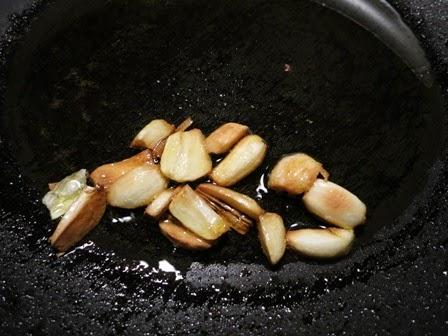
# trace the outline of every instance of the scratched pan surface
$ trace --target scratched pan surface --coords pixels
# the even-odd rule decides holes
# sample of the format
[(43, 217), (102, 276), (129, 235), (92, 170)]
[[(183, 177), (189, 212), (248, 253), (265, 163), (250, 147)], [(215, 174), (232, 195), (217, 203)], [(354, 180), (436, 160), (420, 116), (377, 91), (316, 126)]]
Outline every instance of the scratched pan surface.
[[(438, 84), (426, 89), (397, 57), (370, 34), (339, 15), (308, 1), (255, 2), (242, 4), (236, 1), (204, 2), (113, 1), (81, 2), (72, 11), (64, 1), (37, 4), (25, 18), (17, 18), (16, 32), (19, 44), (10, 43), (4, 69), (9, 74), (3, 88), (2, 135), (4, 179), (2, 186), (2, 263), (0, 312), (5, 316), (4, 331), (96, 333), (232, 333), (291, 332), (328, 333), (359, 328), (364, 318), (378, 330), (388, 314), (387, 293), (357, 302), (355, 293), (366, 293), (360, 286), (390, 267), (412, 260), (425, 234), (438, 238), (435, 210), (442, 201), (437, 188), (443, 175), (444, 107)], [(255, 230), (243, 237), (231, 232), (211, 251), (194, 253), (176, 249), (160, 234), (156, 223), (142, 215), (142, 208), (132, 211), (109, 208), (100, 225), (72, 252), (58, 259), (46, 241), (54, 226), (40, 202), (48, 181), (55, 181), (80, 168), (94, 169), (100, 164), (126, 158), (136, 153), (127, 147), (137, 131), (151, 119), (164, 118), (176, 124), (191, 115), (196, 126), (207, 134), (223, 122), (234, 121), (246, 124), (270, 144), (265, 164), (234, 188), (258, 199), (264, 208), (282, 214), (288, 227), (307, 227), (321, 224), (305, 212), (298, 199), (269, 192), (264, 188), (268, 170), (283, 154), (303, 151), (323, 161), (333, 180), (357, 194), (369, 206), (368, 224), (357, 231), (358, 238), (353, 253), (344, 259), (325, 263), (307, 260), (287, 252), (279, 267), (269, 268), (261, 252)], [(403, 314), (412, 311), (403, 305)], [(29, 316), (19, 311), (33, 310)]]

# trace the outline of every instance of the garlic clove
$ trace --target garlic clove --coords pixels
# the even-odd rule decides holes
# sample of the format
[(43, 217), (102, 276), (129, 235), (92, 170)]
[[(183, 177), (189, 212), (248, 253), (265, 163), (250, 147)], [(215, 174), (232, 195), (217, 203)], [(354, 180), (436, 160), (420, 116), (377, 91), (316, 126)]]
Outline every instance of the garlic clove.
[(200, 237), (185, 227), (178, 223), (176, 223), (175, 219), (167, 219), (159, 223), (159, 227), (163, 235), (172, 242), (175, 246), (183, 248), (190, 250), (201, 250), (208, 249), (212, 247), (214, 242), (212, 241), (206, 240)]
[(136, 136), (131, 143), (131, 147), (146, 148), (153, 149), (158, 142), (163, 139), (167, 137), (174, 132), (175, 126), (162, 119), (156, 119), (147, 124)]
[[(156, 143), (154, 147), (152, 148), (154, 156), (158, 158), (162, 156), (166, 143), (168, 136), (167, 136)], [(193, 123), (193, 121), (191, 117), (186, 118), (182, 123), (177, 126), (174, 132), (182, 132), (187, 130)]]
[(286, 236), (287, 240), (287, 244), (289, 248), (305, 256), (320, 259), (324, 259), (340, 257), (348, 254), (350, 250), (355, 237), (353, 230), (348, 230), (331, 227), (326, 229), (318, 228), (293, 230), (288, 232)]
[(347, 229), (351, 229), (365, 222), (366, 216), (366, 205), (357, 197), (349, 191), (338, 185), (329, 181), (325, 181), (321, 179), (317, 179), (309, 191), (304, 195), (303, 200), (306, 208), (311, 212), (326, 222)]
[(173, 198), (169, 206), (169, 209), (172, 215), (176, 218), (186, 227), (202, 238), (209, 240), (214, 240), (216, 239), (228, 230), (228, 225), (225, 219), (215, 212), (206, 201), (187, 185), (185, 185)]
[(51, 219), (55, 219), (65, 214), (79, 196), (86, 185), (88, 172), (84, 169), (82, 169), (64, 178), (60, 182), (49, 184), (50, 191), (43, 197), (42, 202), (50, 211)]
[(263, 252), (266, 256), (271, 264), (274, 265), (278, 263), (284, 254), (286, 246), (285, 229), (284, 225), (283, 220), (278, 214), (272, 213), (267, 212), (259, 217), (257, 225), (260, 240)]
[(83, 190), (79, 196), (64, 215), (61, 219), (54, 232), (49, 239), (51, 245), (59, 251), (65, 252), (85, 237), (100, 221), (106, 209), (106, 194), (104, 190), (100, 188), (95, 188), (87, 186)]
[(154, 199), (147, 207), (145, 210), (145, 214), (155, 218), (158, 218), (165, 213), (168, 209), (170, 203), (175, 194), (180, 191), (181, 187), (176, 188), (171, 188), (164, 190), (157, 195)]
[(154, 164), (145, 164), (145, 165), (135, 168), (118, 179), (109, 189), (107, 195), (108, 203), (116, 207), (131, 209), (147, 205), (152, 202), (155, 196), (167, 188), (168, 181), (162, 174), (158, 166)]
[(227, 204), (233, 208), (250, 217), (256, 219), (265, 212), (259, 205), (255, 200), (248, 196), (237, 192), (230, 189), (219, 186), (209, 183), (204, 183), (199, 185), (197, 189), (204, 193), (213, 197)]
[(184, 182), (193, 181), (206, 175), (212, 170), (212, 161), (205, 147), (203, 133), (198, 129), (192, 129), (194, 130), (183, 132), (177, 132), (169, 136), (166, 143), (161, 159), (161, 169), (164, 175), (173, 180), (179, 182)]
[(130, 171), (140, 166), (152, 163), (154, 163), (153, 158), (151, 151), (147, 149), (127, 159), (117, 162), (105, 164), (97, 168), (92, 172), (90, 176), (93, 181), (96, 185), (100, 185), (107, 189), (116, 181), (121, 177)]
[(297, 195), (308, 191), (316, 180), (319, 174), (328, 179), (329, 174), (323, 168), (322, 164), (312, 158), (306, 154), (302, 153), (297, 153), (283, 157), (274, 167), (269, 176), (268, 187), (274, 190), (287, 192), (293, 195)]
[(238, 142), (236, 146), (231, 151), (213, 170), (210, 176), (217, 184), (224, 186), (230, 186), (236, 183), (254, 171), (263, 161), (267, 150), (267, 146), (263, 139), (257, 135), (248, 135)]
[(221, 126), (211, 133), (206, 139), (205, 143), (207, 149), (209, 153), (217, 154), (221, 154), (226, 153), (240, 140), (249, 133), (249, 127), (236, 123), (230, 122), (232, 123), (227, 123)]

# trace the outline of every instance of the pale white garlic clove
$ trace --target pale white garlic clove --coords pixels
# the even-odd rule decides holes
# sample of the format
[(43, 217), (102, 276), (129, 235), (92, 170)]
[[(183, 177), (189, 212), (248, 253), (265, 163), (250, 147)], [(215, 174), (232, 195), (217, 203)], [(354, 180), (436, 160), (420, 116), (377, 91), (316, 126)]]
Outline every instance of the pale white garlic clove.
[(60, 217), (65, 214), (70, 207), (79, 196), (86, 185), (88, 172), (84, 169), (82, 169), (66, 177), (59, 182), (49, 184), (50, 191), (43, 197), (42, 202), (49, 210), (50, 212), (51, 219), (55, 219)]
[(264, 253), (268, 259), (270, 263), (274, 265), (278, 263), (284, 254), (286, 246), (285, 229), (282, 217), (277, 214), (267, 212), (259, 217), (257, 225), (259, 237), (260, 242)]
[(303, 229), (288, 231), (287, 235), (286, 235), (288, 247), (294, 251), (299, 253), (305, 256), (320, 259), (324, 259), (340, 257), (348, 254), (350, 250), (355, 237), (353, 230), (349, 230), (331, 227), (329, 228), (317, 228)]
[(151, 151), (147, 149), (141, 152), (140, 153), (122, 161), (105, 164), (97, 168), (91, 173), (90, 177), (96, 185), (103, 186), (106, 190), (116, 181), (121, 177), (130, 171), (138, 167), (145, 165), (154, 163), (153, 157)]
[(131, 143), (131, 147), (144, 148), (154, 149), (155, 146), (163, 139), (164, 139), (174, 132), (175, 126), (162, 119), (156, 119), (147, 124), (136, 136)]
[(205, 143), (207, 149), (209, 153), (217, 154), (221, 154), (226, 153), (240, 140), (249, 133), (249, 127), (236, 123), (230, 122), (232, 123), (227, 123), (221, 126), (211, 133), (206, 139)]
[(49, 239), (51, 245), (59, 251), (65, 252), (85, 237), (100, 221), (106, 209), (106, 194), (104, 190), (100, 188), (95, 188), (87, 186), (83, 190), (79, 196), (64, 215), (61, 219), (54, 232)]
[(167, 219), (159, 223), (159, 227), (163, 235), (172, 242), (175, 246), (183, 248), (190, 250), (203, 250), (208, 249), (212, 247), (214, 242), (202, 238), (194, 233), (190, 230), (178, 223), (173, 219)]
[(173, 180), (179, 182), (193, 181), (206, 175), (212, 170), (212, 161), (205, 147), (204, 138), (202, 132), (198, 129), (192, 129), (194, 130), (183, 132), (177, 132), (169, 136), (165, 145), (161, 159), (161, 169), (164, 175)]
[(360, 199), (350, 192), (342, 187), (332, 182), (319, 179), (317, 179), (309, 191), (303, 196), (303, 201), (307, 209), (321, 219), (328, 223), (347, 229), (351, 229), (365, 222), (366, 216), (366, 206)]
[(176, 188), (171, 188), (164, 190), (157, 195), (154, 199), (147, 207), (145, 210), (145, 214), (155, 218), (158, 218), (166, 212), (172, 199), (177, 192), (180, 191), (181, 187)]
[(316, 180), (320, 173), (326, 179), (328, 179), (329, 173), (323, 169), (323, 165), (306, 154), (302, 153), (296, 153), (284, 157), (278, 161), (269, 175), (268, 186), (270, 188), (277, 191), (284, 191), (290, 194), (295, 195), (301, 194), (308, 191)]
[(109, 188), (107, 198), (109, 204), (116, 207), (131, 209), (147, 205), (153, 200), (155, 196), (167, 188), (168, 181), (162, 174), (158, 165), (152, 164), (147, 164), (133, 169), (121, 177)]
[(202, 238), (209, 240), (215, 240), (229, 229), (227, 221), (214, 211), (206, 201), (187, 185), (185, 185), (180, 192), (174, 196), (169, 206), (169, 209), (172, 215), (176, 218), (186, 227)]
[(197, 189), (204, 193), (216, 198), (221, 201), (227, 204), (233, 208), (250, 217), (256, 219), (265, 212), (259, 205), (255, 200), (248, 196), (243, 194), (224, 187), (219, 186), (209, 183), (204, 183), (199, 185)]
[(238, 142), (236, 146), (231, 151), (213, 170), (210, 176), (217, 184), (224, 186), (230, 186), (236, 183), (254, 171), (263, 161), (267, 150), (267, 146), (263, 139), (257, 135), (248, 135)]

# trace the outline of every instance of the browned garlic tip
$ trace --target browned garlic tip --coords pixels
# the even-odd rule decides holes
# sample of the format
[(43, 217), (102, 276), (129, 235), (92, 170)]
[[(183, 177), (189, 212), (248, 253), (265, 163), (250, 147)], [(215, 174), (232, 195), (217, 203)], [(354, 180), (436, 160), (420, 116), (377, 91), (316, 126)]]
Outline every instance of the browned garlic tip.
[(233, 208), (250, 217), (256, 219), (265, 212), (259, 205), (255, 200), (248, 196), (243, 194), (224, 187), (219, 186), (209, 183), (203, 183), (198, 186), (197, 189), (204, 193), (213, 197), (227, 204)]
[(155, 146), (163, 139), (167, 137), (175, 131), (175, 126), (162, 119), (155, 119), (146, 125), (136, 136), (131, 143), (131, 147), (144, 148), (154, 149)]
[(128, 172), (117, 180), (109, 189), (107, 195), (108, 203), (116, 207), (131, 209), (147, 205), (152, 202), (155, 196), (162, 191), (167, 188), (168, 181), (162, 174), (157, 164), (146, 164), (133, 169)]
[(264, 253), (268, 259), (271, 264), (274, 265), (278, 263), (284, 254), (286, 246), (285, 229), (282, 217), (277, 214), (267, 212), (259, 217), (257, 225), (259, 237), (260, 242)]
[(366, 206), (360, 199), (350, 192), (342, 187), (332, 182), (319, 179), (317, 179), (309, 191), (304, 195), (303, 200), (305, 207), (311, 212), (326, 222), (333, 225), (348, 229), (352, 229), (365, 222), (366, 216)]
[(161, 169), (164, 175), (173, 180), (179, 182), (184, 182), (193, 181), (206, 175), (212, 170), (212, 161), (205, 147), (205, 139), (202, 133), (199, 129), (192, 129), (194, 130), (183, 132), (177, 132), (169, 136), (166, 143), (161, 159)]
[(107, 189), (117, 180), (124, 175), (130, 171), (140, 166), (154, 163), (153, 158), (151, 151), (147, 149), (127, 159), (117, 162), (105, 164), (95, 169), (90, 175), (90, 177), (96, 185), (102, 186)]
[(181, 190), (181, 186), (176, 188), (171, 188), (161, 191), (147, 207), (145, 210), (145, 214), (155, 218), (160, 218), (168, 209), (170, 203), (175, 194)]
[(175, 246), (191, 250), (201, 250), (208, 249), (212, 247), (214, 242), (212, 241), (206, 240), (200, 237), (182, 225), (177, 222), (174, 218), (170, 218), (160, 222), (159, 227), (163, 235), (171, 241)]
[(229, 229), (227, 221), (213, 210), (210, 205), (189, 186), (186, 185), (182, 187), (181, 191), (174, 196), (169, 206), (169, 209), (172, 215), (177, 219), (186, 227), (202, 238), (208, 240), (215, 240), (218, 238)]
[(228, 225), (238, 233), (243, 235), (247, 233), (253, 224), (252, 220), (237, 210), (233, 208), (229, 205), (210, 195), (205, 193), (198, 189), (195, 191), (208, 202), (212, 209), (218, 213), (222, 217), (227, 221)]
[(329, 175), (327, 171), (323, 168), (322, 164), (318, 162), (306, 154), (302, 153), (296, 153), (284, 157), (279, 161), (277, 162), (269, 176), (268, 187), (274, 190), (287, 192), (292, 195), (297, 195), (308, 191), (312, 186), (320, 173), (325, 179), (328, 179)]
[(101, 188), (97, 188), (86, 186), (75, 202), (71, 205), (69, 209), (63, 216), (58, 224), (56, 229), (49, 239), (51, 245), (59, 251), (65, 252), (85, 237), (100, 221), (106, 209), (106, 192)]
[(325, 229), (319, 228), (302, 229), (289, 231), (286, 235), (288, 247), (294, 251), (308, 257), (323, 259), (340, 257), (348, 254), (350, 250), (355, 237), (353, 230), (347, 230), (339, 228), (330, 227)]
[(257, 135), (248, 135), (238, 142), (234, 148), (230, 152), (213, 170), (210, 176), (216, 183), (222, 186), (230, 186), (236, 183), (254, 171), (263, 161), (267, 150), (267, 146), (263, 139)]
[(207, 149), (209, 153), (218, 154), (222, 154), (226, 153), (240, 140), (249, 133), (249, 127), (236, 123), (230, 122), (232, 123), (227, 123), (221, 126), (211, 133), (206, 139), (205, 143)]

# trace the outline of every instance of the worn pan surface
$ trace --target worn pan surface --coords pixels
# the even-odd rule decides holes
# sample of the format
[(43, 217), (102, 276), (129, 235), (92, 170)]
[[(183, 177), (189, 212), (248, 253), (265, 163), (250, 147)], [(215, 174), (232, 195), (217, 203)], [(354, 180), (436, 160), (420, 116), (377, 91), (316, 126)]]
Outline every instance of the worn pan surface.
[[(9, 17), (1, 48), (1, 137), (0, 314), (1, 334), (55, 334), (59, 332), (79, 334), (143, 333), (284, 334), (413, 334), (446, 332), (448, 267), (446, 253), (448, 235), (446, 228), (447, 183), (445, 141), (447, 78), (447, 31), (442, 28), (448, 13), (447, 4), (427, 0), (434, 7), (415, 13), (412, 1), (393, 2), (404, 13), (412, 28), (423, 36), (436, 81), (430, 88), (422, 84), (403, 61), (370, 33), (339, 14), (309, 1), (241, 2), (116, 0), (108, 1), (41, 1), (23, 5), (29, 9), (22, 15)], [(268, 169), (284, 153), (304, 151), (322, 160), (336, 182), (355, 192), (369, 207), (368, 225), (357, 232), (358, 241), (350, 256), (330, 263), (313, 262), (288, 253), (276, 269), (268, 266), (261, 252), (255, 231), (244, 237), (231, 233), (214, 249), (206, 253), (192, 253), (176, 249), (158, 233), (157, 224), (142, 216), (142, 211), (108, 210), (101, 224), (77, 248), (59, 259), (46, 241), (54, 226), (40, 202), (48, 181), (55, 181), (75, 170), (89, 168), (134, 154), (127, 146), (137, 130), (149, 120), (162, 117), (177, 123), (187, 116), (192, 116), (196, 126), (209, 133), (221, 122), (235, 121), (247, 124), (271, 146), (264, 166), (235, 188), (259, 199), (265, 208), (281, 213), (289, 227), (315, 226), (320, 223), (304, 212), (298, 200), (267, 192), (264, 186)]]

